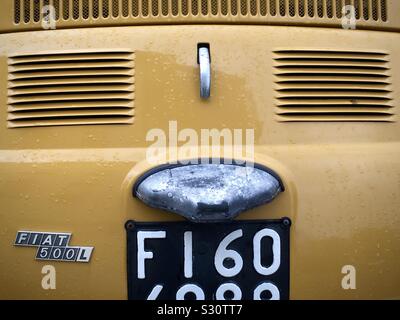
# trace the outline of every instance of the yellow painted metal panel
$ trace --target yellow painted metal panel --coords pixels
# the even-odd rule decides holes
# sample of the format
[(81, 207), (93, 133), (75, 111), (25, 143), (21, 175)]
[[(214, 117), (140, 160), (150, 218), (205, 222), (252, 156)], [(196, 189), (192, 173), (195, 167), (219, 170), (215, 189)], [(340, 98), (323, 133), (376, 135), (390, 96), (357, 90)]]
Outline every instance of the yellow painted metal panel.
[[(137, 177), (154, 166), (146, 161), (146, 150), (152, 142), (145, 139), (150, 129), (159, 128), (168, 133), (169, 121), (176, 120), (179, 129), (192, 128), (198, 133), (205, 128), (255, 129), (255, 161), (272, 169), (282, 177), (286, 190), (271, 203), (240, 215), (240, 219), (277, 218), (288, 215), (293, 221), (291, 240), (291, 299), (398, 298), (400, 285), (399, 261), (400, 257), (400, 124), (398, 120), (400, 69), (400, 34), (391, 32), (272, 26), (145, 26), (72, 29), (0, 34), (0, 137), (0, 298), (108, 298), (125, 299), (127, 295), (125, 222), (130, 219), (144, 221), (177, 220), (178, 216), (148, 207), (131, 196), (131, 188)], [(135, 52), (135, 123), (127, 125), (112, 125), (56, 126), (7, 129), (8, 60), (11, 55), (69, 50), (99, 50), (105, 48), (127, 48)], [(392, 122), (280, 122), (275, 119), (277, 78), (274, 74), (274, 51), (289, 45), (293, 48), (320, 50), (356, 50), (366, 52), (384, 51), (390, 54), (390, 81), (392, 85), (390, 112), (395, 114)], [(34, 261), (34, 249), (13, 247), (16, 230), (25, 230), (73, 232), (72, 244), (94, 246), (93, 258), (89, 264), (55, 263), (57, 270), (57, 290), (47, 292), (41, 288), (41, 267), (47, 263)], [(210, 43), (212, 59), (212, 86), (210, 100), (200, 100), (196, 49), (198, 41)], [(355, 265), (358, 271), (357, 290), (342, 290), (341, 285), (341, 267), (347, 264)]]

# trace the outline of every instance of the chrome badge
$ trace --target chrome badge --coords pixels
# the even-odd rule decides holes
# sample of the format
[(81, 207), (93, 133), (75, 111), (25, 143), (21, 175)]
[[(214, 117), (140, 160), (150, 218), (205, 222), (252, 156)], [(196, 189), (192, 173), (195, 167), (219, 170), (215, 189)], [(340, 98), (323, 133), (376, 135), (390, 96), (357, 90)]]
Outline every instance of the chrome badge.
[(56, 261), (79, 262), (89, 262), (94, 247), (69, 246), (69, 242), (71, 238), (72, 234), (68, 233), (38, 232), (34, 231), (18, 231), (16, 237), (14, 245), (16, 246), (31, 247), (37, 247), (36, 260), (51, 260)]

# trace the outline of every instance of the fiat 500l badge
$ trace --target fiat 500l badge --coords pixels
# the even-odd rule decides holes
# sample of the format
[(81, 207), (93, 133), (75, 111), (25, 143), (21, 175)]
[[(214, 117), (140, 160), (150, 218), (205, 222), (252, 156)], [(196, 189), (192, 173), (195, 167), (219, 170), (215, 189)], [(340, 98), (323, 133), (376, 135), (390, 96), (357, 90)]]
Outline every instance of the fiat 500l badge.
[(18, 231), (16, 237), (14, 245), (16, 246), (29, 247), (37, 247), (36, 260), (48, 260), (72, 262), (84, 262), (86, 263), (90, 261), (91, 255), (94, 247), (73, 246), (69, 246), (70, 238), (71, 240), (72, 233), (39, 232), (36, 231)]

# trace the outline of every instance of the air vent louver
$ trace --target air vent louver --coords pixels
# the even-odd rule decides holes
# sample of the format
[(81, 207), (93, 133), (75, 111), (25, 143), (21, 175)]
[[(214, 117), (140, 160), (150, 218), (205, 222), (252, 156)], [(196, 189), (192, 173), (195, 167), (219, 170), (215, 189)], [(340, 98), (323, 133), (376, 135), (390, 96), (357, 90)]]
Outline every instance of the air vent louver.
[(10, 128), (60, 125), (105, 124), (132, 124), (134, 117), (134, 53), (126, 50), (112, 51), (76, 52), (38, 53), (9, 56), (8, 124)]
[(284, 122), (293, 121), (376, 121), (389, 122), (394, 121), (394, 113), (391, 95), (389, 60), (389, 54), (382, 52), (366, 52), (318, 50), (292, 50), (278, 50), (274, 52), (276, 84), (276, 99), (277, 103), (276, 112), (278, 121)]
[[(97, 19), (110, 20), (121, 17), (144, 18), (156, 18), (161, 17), (170, 18), (174, 17), (181, 18), (227, 17), (253, 17), (257, 18), (269, 16), (292, 18), (304, 17), (318, 19), (340, 19), (342, 15), (342, 7), (349, 4), (353, 4), (357, 13), (357, 20), (367, 21), (371, 20), (383, 22), (387, 22), (387, 0), (355, 0), (351, 1), (344, 0), (222, 0), (101, 0), (53, 0), (49, 3), (55, 6), (58, 21), (60, 16), (66, 21)], [(17, 25), (22, 22), (29, 23), (38, 23), (41, 6), (48, 4), (42, 0), (14, 0), (14, 21)], [(363, 15), (358, 14), (363, 10)]]

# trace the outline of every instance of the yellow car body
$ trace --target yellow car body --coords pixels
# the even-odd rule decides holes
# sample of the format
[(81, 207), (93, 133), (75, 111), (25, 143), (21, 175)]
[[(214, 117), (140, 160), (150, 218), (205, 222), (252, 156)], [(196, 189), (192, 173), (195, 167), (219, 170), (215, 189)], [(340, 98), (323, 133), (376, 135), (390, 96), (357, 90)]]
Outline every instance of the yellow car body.
[[(85, 19), (84, 1), (79, 2), (76, 20), (73, 0), (66, 19), (60, 6), (55, 29), (44, 30), (33, 1), (19, 1), (19, 23), (14, 0), (2, 1), (0, 18), (0, 299), (127, 299), (126, 233), (124, 227), (126, 221), (173, 221), (184, 219), (163, 210), (151, 208), (132, 196), (132, 188), (137, 178), (156, 165), (146, 160), (146, 153), (151, 143), (145, 138), (150, 129), (157, 128), (168, 132), (171, 121), (176, 121), (179, 130), (192, 127), (198, 134), (203, 129), (254, 129), (254, 161), (277, 172), (282, 179), (285, 189), (274, 201), (241, 214), (237, 219), (277, 219), (287, 215), (292, 221), (290, 247), (290, 299), (399, 299), (400, 294), (400, 123), (398, 119), (400, 96), (400, 2), (384, 1), (385, 16), (374, 19), (370, 0), (370, 20), (362, 18), (362, 7), (356, 30), (344, 30), (335, 9), (329, 18), (325, 0), (321, 18), (316, 0), (314, 16), (291, 14), (291, 1), (283, 1), (285, 12), (280, 12), (280, 0), (276, 2), (276, 16), (263, 12), (263, 2), (270, 9), (268, 1), (250, 1), (238, 2), (236, 15), (232, 14), (231, 1), (207, 1), (186, 1), (170, 2), (164, 9), (163, 1), (138, 1), (138, 16), (134, 17), (135, 1), (111, 1), (108, 14), (93, 18), (93, 1), (89, 1), (89, 18)], [(35, 91), (34, 80), (28, 80), (34, 69), (37, 76), (51, 66), (39, 58), (57, 54), (66, 57), (57, 67), (62, 71), (72, 65), (86, 70), (92, 59), (98, 59), (95, 72), (100, 74), (105, 56), (111, 54), (123, 56), (125, 66), (131, 70), (121, 92), (127, 102), (123, 113), (116, 115), (105, 113), (88, 121), (72, 110), (59, 114), (42, 108), (36, 117), (33, 109), (17, 110), (20, 105), (40, 107), (54, 100), (65, 101), (69, 96), (62, 82), (54, 88)], [(21, 230), (72, 232), (71, 245), (94, 246), (90, 263), (47, 262), (35, 260), (34, 249), (14, 247), (16, 233)], [(211, 55), (211, 95), (208, 100), (199, 97), (199, 68), (197, 60), (197, 43), (209, 43)], [(316, 103), (302, 104), (304, 84), (299, 81), (311, 70), (320, 68), (321, 57), (330, 57), (335, 75), (327, 74), (323, 79), (329, 83), (321, 86), (319, 77), (308, 89)], [(100, 101), (111, 89), (99, 81), (91, 87), (85, 79), (71, 89), (74, 94), (83, 95), (91, 88), (98, 86), (91, 98)], [(57, 272), (57, 290), (42, 289), (42, 266), (53, 264)], [(357, 272), (357, 289), (344, 290), (342, 267), (353, 265)], [(296, 68), (299, 82), (286, 82), (286, 71), (294, 70), (289, 64), (299, 65), (304, 53), (309, 54), (306, 66)], [(328, 79), (347, 79), (349, 75), (359, 79), (343, 87)], [(167, 150), (173, 154), (167, 161), (186, 158), (173, 150), (177, 145)], [(200, 150), (199, 157), (214, 157), (216, 150)], [(343, 90), (349, 88), (352, 96), (344, 103)], [(343, 56), (352, 58), (350, 64), (341, 65)], [(114, 13), (113, 2), (119, 5)], [(219, 151), (223, 155), (222, 139)], [(26, 84), (26, 89), (15, 84)]]

